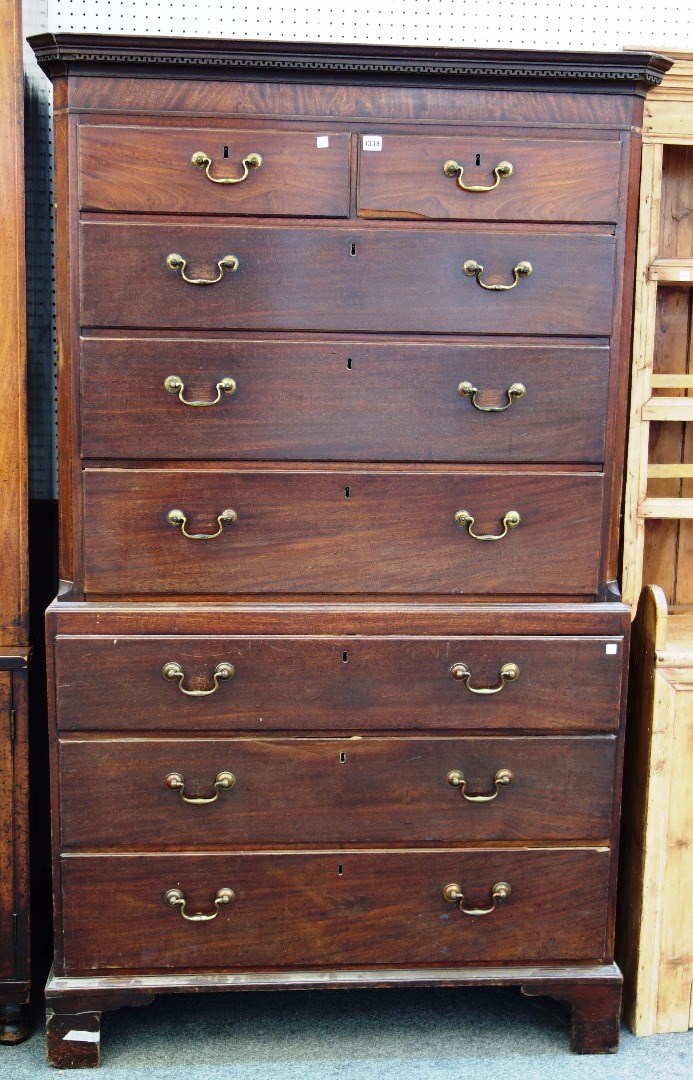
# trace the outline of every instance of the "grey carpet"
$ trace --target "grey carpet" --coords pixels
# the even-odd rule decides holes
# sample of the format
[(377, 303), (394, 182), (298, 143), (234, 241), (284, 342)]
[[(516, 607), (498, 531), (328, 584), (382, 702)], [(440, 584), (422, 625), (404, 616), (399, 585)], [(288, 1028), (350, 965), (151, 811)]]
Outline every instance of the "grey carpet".
[[(560, 1007), (548, 999), (526, 999), (515, 989), (486, 989), (225, 994), (159, 997), (151, 1006), (105, 1014), (102, 1030), (102, 1069), (93, 1075), (100, 1080), (265, 1080), (504, 1080), (601, 1080), (605, 1078), (693, 1080), (693, 1033), (635, 1038), (624, 1029), (619, 1054), (602, 1057), (578, 1057), (569, 1053), (567, 1031)], [(17, 1048), (0, 1047), (0, 1077), (4, 1080), (34, 1080), (61, 1075), (46, 1064), (44, 1034), (39, 1017), (33, 1038)]]

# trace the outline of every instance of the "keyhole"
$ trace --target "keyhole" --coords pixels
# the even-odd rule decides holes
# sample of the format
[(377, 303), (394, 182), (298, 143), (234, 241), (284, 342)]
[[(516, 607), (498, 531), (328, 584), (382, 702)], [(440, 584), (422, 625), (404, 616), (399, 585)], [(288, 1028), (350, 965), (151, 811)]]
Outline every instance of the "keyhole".
[(223, 149), (223, 157), (228, 159), (229, 155), (229, 149), (228, 145), (225, 145)]
[(350, 245), (350, 255), (355, 257), (356, 253), (356, 245), (353, 241)]
[(481, 156), (482, 155), (478, 154), (476, 156), (476, 166), (480, 166), (481, 160)]
[(338, 864), (338, 869), (337, 871), (339, 876), (343, 876), (343, 864)]
[(345, 763), (346, 761), (346, 753), (344, 752), (340, 752), (339, 757), (340, 764), (341, 763)]
[(344, 494), (346, 499), (350, 499), (350, 487), (346, 486), (344, 490)]
[(342, 654), (342, 662), (346, 664), (348, 661), (348, 651), (344, 651)]
[(346, 362), (346, 367), (347, 365), (348, 370), (352, 370), (353, 362), (352, 358), (348, 358)]

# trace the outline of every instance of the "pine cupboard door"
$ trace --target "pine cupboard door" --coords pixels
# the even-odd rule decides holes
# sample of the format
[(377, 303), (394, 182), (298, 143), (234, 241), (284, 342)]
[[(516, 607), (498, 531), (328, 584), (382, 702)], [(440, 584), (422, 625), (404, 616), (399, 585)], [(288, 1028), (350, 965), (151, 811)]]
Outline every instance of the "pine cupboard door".
[(11, 733), (12, 705), (12, 674), (8, 671), (0, 671), (0, 979), (11, 979), (14, 973), (15, 963), (14, 930), (13, 925), (15, 860), (13, 811), (14, 807), (13, 789), (14, 785), (13, 752)]

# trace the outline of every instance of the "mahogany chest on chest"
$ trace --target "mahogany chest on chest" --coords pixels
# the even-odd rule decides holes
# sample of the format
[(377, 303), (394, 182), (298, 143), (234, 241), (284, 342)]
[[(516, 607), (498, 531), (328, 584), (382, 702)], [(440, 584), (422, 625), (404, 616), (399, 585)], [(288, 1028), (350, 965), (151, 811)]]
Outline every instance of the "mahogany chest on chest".
[(617, 1043), (621, 977), (613, 961), (613, 920), (628, 616), (615, 587), (642, 94), (668, 67), (661, 57), (534, 54), (59, 35), (32, 40), (55, 89), (63, 593), (50, 609), (57, 947), (48, 993), (50, 1060), (63, 1065), (97, 1064), (100, 1010), (189, 989), (511, 984), (572, 1003), (574, 1049), (609, 1051)]

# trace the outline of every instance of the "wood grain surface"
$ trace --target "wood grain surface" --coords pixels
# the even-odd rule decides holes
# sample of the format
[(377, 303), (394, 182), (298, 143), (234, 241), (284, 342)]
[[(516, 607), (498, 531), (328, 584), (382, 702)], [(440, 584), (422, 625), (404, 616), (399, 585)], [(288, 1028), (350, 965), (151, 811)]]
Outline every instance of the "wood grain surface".
[[(615, 240), (611, 235), (537, 230), (525, 225), (508, 232), (477, 231), (462, 227), (433, 231), (418, 227), (345, 226), (254, 226), (172, 222), (168, 224), (91, 222), (81, 224), (81, 323), (87, 327), (261, 329), (439, 333), (497, 333), (546, 334), (607, 335), (611, 328)], [(187, 276), (214, 278), (218, 261), (229, 255), (237, 256), (239, 267), (213, 286), (191, 286), (165, 264), (169, 253), (179, 253), (188, 263)], [(509, 292), (489, 292), (463, 272), (463, 263), (472, 258), (485, 266), (484, 281), (510, 285), (516, 264), (530, 261), (534, 271)]]
[[(488, 841), (604, 841), (610, 833), (615, 747), (614, 736), (560, 738), (544, 737), (453, 738), (263, 739), (63, 739), (60, 745), (62, 808), (62, 842), (65, 849), (158, 851), (271, 845), (384, 844), (402, 845)], [(236, 783), (209, 806), (188, 804), (165, 781), (172, 772), (183, 776), (185, 798), (213, 798), (218, 774), (231, 771)], [(467, 797), (494, 795), (494, 777), (502, 769), (510, 769), (512, 778), (491, 803), (471, 802), (447, 780), (452, 769), (463, 772)]]
[[(595, 960), (604, 955), (609, 857), (608, 849), (358, 852), (64, 857), (62, 866), (65, 913), (65, 973), (83, 972), (229, 969), (371, 964), (376, 956), (380, 964), (423, 964), (502, 961)], [(179, 888), (189, 901), (189, 913), (211, 914), (218, 889), (231, 888), (236, 898), (210, 923), (189, 923), (163, 900), (170, 888)], [(460, 884), (470, 908), (488, 908), (492, 886), (501, 881), (511, 885), (511, 897), (488, 916), (467, 916), (442, 896), (446, 884)]]
[[(91, 595), (177, 595), (246, 593), (365, 593), (474, 595), (513, 594), (588, 594), (597, 592), (603, 476), (595, 474), (433, 473), (366, 471), (303, 471), (87, 469), (85, 473), (85, 589)], [(228, 507), (239, 517), (213, 540), (189, 540), (166, 519), (171, 510), (180, 509), (188, 519), (187, 531), (207, 535), (218, 531), (217, 518)], [(454, 521), (458, 509), (472, 513), (478, 534), (500, 535), (505, 513), (515, 510), (522, 521), (499, 541), (478, 541)]]
[[(536, 343), (508, 345), (503, 338), (488, 344), (355, 340), (269, 340), (234, 336), (221, 340), (200, 336), (180, 338), (84, 338), (81, 344), (81, 388), (82, 452), (85, 458), (98, 459), (233, 459), (491, 462), (603, 462), (606, 422), (609, 348)], [(183, 381), (185, 400), (214, 400), (220, 379), (233, 377), (237, 389), (212, 407), (187, 407), (163, 385), (171, 374)], [(527, 391), (502, 413), (481, 412), (457, 388), (464, 380), (478, 389), (478, 406), (507, 407), (509, 388), (519, 381)]]
[[(367, 732), (371, 730), (473, 732), (539, 730), (547, 733), (614, 730), (619, 712), (624, 647), (619, 638), (505, 636), (441, 638), (338, 636), (178, 636), (165, 616), (158, 619), (161, 633), (150, 636), (114, 627), (113, 636), (58, 635), (56, 642), (57, 723), (64, 731), (176, 731), (189, 734), (198, 732), (281, 731)], [(192, 698), (180, 692), (178, 682), (163, 677), (164, 664), (174, 661), (185, 671), (184, 689), (211, 689), (217, 664), (232, 663), (235, 674), (211, 696)], [(451, 677), (451, 667), (463, 662), (471, 673), (470, 683), (475, 689), (496, 687), (502, 665), (515, 662), (521, 674), (496, 694), (479, 696)]]
[[(322, 129), (286, 132), (263, 129), (253, 131), (197, 127), (184, 129), (81, 124), (79, 135), (79, 176), (81, 209), (92, 210), (187, 214), (248, 214), (318, 217), (347, 217), (349, 212), (350, 142), (348, 134)], [(190, 159), (200, 151), (212, 161), (208, 171), (213, 178), (236, 178), (243, 175), (242, 161), (248, 154), (259, 154), (263, 162), (240, 183), (226, 185), (212, 182)], [(328, 140), (325, 146), (317, 137)]]
[[(621, 147), (618, 141), (579, 141), (532, 139), (532, 133), (518, 131), (511, 136), (488, 136), (468, 133), (444, 137), (420, 135), (384, 135), (381, 151), (367, 151), (362, 137), (359, 141), (358, 210), (360, 216), (471, 220), (559, 222), (608, 222), (616, 220)], [(469, 186), (489, 186), (495, 184), (494, 168), (504, 161), (512, 165), (512, 176), (501, 178), (497, 188), (488, 192), (468, 192), (461, 190), (456, 177), (443, 174), (443, 163), (452, 159), (464, 168), (459, 182)]]

